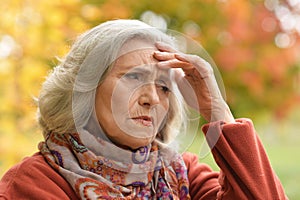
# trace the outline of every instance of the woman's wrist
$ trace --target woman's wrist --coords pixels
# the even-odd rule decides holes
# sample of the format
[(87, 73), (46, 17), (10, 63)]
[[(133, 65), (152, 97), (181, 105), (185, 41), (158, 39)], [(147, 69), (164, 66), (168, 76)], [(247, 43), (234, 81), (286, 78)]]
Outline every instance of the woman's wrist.
[(224, 121), (226, 123), (234, 123), (235, 121), (235, 120), (229, 107), (226, 103), (227, 102), (223, 102), (219, 104), (217, 105), (219, 106), (213, 106), (213, 107), (209, 114), (206, 112), (202, 113), (206, 115), (204, 117), (207, 121), (211, 122), (218, 121)]

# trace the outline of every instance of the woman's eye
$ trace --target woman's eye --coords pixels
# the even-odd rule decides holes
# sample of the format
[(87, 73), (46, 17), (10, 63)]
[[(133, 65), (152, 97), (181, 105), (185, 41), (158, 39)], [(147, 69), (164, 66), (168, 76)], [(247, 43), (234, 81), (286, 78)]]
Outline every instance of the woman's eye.
[(137, 73), (128, 73), (123, 76), (126, 78), (136, 80), (140, 80), (141, 78), (139, 74)]
[(170, 91), (168, 87), (164, 86), (160, 86), (162, 87), (162, 91), (165, 93), (168, 93)]
[(159, 84), (161, 85), (158, 85), (158, 86), (161, 90), (162, 91), (165, 93), (171, 92), (170, 91), (170, 90), (167, 86), (163, 85)]
[(162, 81), (157, 81), (156, 84), (158, 88), (162, 91), (164, 92), (162, 93), (166, 93), (166, 94), (170, 92), (170, 90), (166, 83), (167, 82), (160, 80)]

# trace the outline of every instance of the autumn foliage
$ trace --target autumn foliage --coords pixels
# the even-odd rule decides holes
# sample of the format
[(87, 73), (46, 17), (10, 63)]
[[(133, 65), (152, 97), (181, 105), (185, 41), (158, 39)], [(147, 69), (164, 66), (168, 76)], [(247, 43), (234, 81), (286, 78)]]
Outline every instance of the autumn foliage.
[[(67, 52), (70, 45), (76, 36), (89, 28), (107, 20), (119, 18), (132, 18), (143, 19), (150, 23), (162, 22), (170, 29), (176, 30), (190, 36), (201, 44), (215, 61), (222, 76), (226, 88), (227, 100), (237, 117), (250, 117), (255, 119), (266, 113), (279, 120), (283, 119), (294, 107), (300, 103), (300, 57), (299, 40), (300, 30), (296, 28), (292, 30), (283, 26), (274, 7), (270, 7), (270, 1), (264, 1), (218, 0), (181, 0), (177, 1), (171, 0), (142, 0), (138, 1), (130, 0), (50, 0), (4, 0), (0, 6), (0, 130), (0, 176), (7, 167), (18, 161), (25, 155), (36, 151), (36, 144), (42, 137), (35, 121), (35, 108), (33, 97), (37, 95), (41, 84), (48, 71), (57, 64), (56, 56), (61, 57)], [(296, 5), (291, 5), (283, 1), (279, 6), (285, 6), (298, 15), (298, 26), (300, 26), (299, 12), (300, 2)]]

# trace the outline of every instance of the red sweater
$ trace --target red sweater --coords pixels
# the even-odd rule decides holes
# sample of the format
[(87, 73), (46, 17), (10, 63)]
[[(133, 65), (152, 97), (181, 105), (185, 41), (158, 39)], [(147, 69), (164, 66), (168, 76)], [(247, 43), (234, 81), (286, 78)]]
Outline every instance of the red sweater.
[[(212, 123), (203, 127), (204, 134), (210, 129), (215, 134), (209, 134), (207, 140), (210, 145), (213, 141), (212, 137), (219, 137), (217, 143), (213, 146), (212, 153), (216, 162), (222, 171), (214, 173), (209, 166), (199, 162), (197, 156), (191, 153), (184, 153), (183, 157), (188, 170), (188, 176), (190, 184), (190, 194), (192, 198), (198, 200), (203, 199), (207, 200), (216, 199), (229, 200), (244, 199), (260, 199), (264, 200), (287, 199), (284, 193), (283, 188), (280, 182), (272, 169), (266, 154), (262, 145), (256, 134), (251, 121), (246, 119), (242, 119), (233, 124), (223, 124), (219, 122)], [(77, 199), (76, 195), (66, 180), (48, 165), (40, 153), (33, 154), (33, 156), (26, 158), (20, 163), (10, 169), (2, 178), (0, 182), (0, 199)]]

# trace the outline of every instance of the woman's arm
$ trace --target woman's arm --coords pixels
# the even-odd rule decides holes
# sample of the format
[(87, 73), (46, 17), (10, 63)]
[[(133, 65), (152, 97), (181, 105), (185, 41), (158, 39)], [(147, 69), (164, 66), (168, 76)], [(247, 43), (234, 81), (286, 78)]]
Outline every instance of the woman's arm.
[[(189, 153), (184, 153), (183, 157), (188, 170), (188, 176), (190, 184), (190, 194), (193, 199), (218, 199), (222, 200), (243, 199), (247, 200), (251, 199), (255, 200), (260, 199), (265, 200), (278, 200), (287, 199), (282, 186), (271, 166), (262, 144), (256, 134), (251, 121), (247, 119), (239, 119), (233, 124), (226, 124), (223, 122), (216, 122), (208, 124), (202, 127), (209, 145), (211, 145), (212, 153), (216, 162), (220, 168), (220, 173), (214, 172), (207, 165), (199, 163), (197, 155)], [(218, 138), (217, 142), (214, 141)]]
[[(206, 135), (206, 139), (211, 149), (214, 158), (221, 170), (219, 178), (219, 183), (222, 187), (218, 193), (218, 199), (287, 199), (282, 186), (278, 178), (272, 168), (263, 146), (254, 129), (252, 122), (248, 119), (240, 119), (233, 123), (227, 124), (223, 122), (215, 122), (208, 124), (203, 127), (203, 131)], [(217, 137), (217, 142), (215, 141)]]
[[(282, 186), (271, 166), (263, 146), (256, 134), (251, 121), (246, 119), (234, 120), (230, 110), (220, 92), (211, 67), (207, 62), (198, 56), (185, 54), (177, 52), (167, 45), (158, 42), (157, 47), (159, 51), (154, 54), (154, 57), (159, 60), (158, 66), (165, 68), (181, 68), (185, 74), (177, 74), (176, 79), (179, 88), (188, 105), (198, 110), (203, 117), (211, 123), (204, 126), (203, 129), (215, 160), (221, 170), (218, 179), (218, 185), (216, 181), (215, 173), (210, 171), (199, 163), (195, 163), (195, 159), (188, 159), (187, 165), (189, 172), (189, 178), (191, 185), (191, 194), (196, 195), (198, 200), (207, 195), (213, 199), (273, 199), (286, 199)], [(214, 178), (207, 178), (209, 173), (214, 173)], [(200, 191), (195, 193), (193, 191)]]

